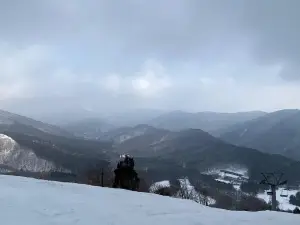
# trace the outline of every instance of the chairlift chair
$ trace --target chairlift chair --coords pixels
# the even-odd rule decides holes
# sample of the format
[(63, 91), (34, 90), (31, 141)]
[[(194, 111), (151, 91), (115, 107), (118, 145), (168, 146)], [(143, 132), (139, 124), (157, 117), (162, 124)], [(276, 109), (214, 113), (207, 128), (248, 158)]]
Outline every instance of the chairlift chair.
[(274, 193), (271, 191), (267, 191), (267, 195), (272, 195)]
[(288, 193), (287, 189), (282, 189), (281, 192), (280, 196), (283, 197), (288, 197)]

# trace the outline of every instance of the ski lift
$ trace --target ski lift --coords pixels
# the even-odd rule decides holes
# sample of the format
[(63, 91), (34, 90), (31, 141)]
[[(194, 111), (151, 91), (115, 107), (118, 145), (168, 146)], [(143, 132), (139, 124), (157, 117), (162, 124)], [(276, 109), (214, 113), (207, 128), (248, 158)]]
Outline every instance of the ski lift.
[(272, 195), (274, 193), (271, 191), (267, 191), (267, 195)]
[(288, 192), (286, 188), (284, 189), (282, 189), (280, 196), (283, 197), (288, 197)]

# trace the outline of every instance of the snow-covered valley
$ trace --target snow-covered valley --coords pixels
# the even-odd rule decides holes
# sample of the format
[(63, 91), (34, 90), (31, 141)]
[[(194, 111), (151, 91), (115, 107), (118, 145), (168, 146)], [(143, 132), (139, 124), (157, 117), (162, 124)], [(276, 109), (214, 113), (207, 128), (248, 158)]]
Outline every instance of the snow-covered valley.
[(158, 195), (105, 188), (74, 184), (54, 182), (2, 175), (0, 178), (0, 199), (1, 223), (7, 225), (14, 225), (18, 224), (29, 225), (87, 225), (85, 224), (94, 225), (98, 224), (149, 225), (155, 224), (170, 225), (194, 224), (201, 225), (217, 225), (221, 224), (225, 225), (238, 224), (248, 225), (259, 224), (269, 225), (296, 224), (300, 222), (299, 215), (276, 212), (259, 212), (255, 213), (245, 212), (237, 212), (211, 208), (201, 205), (189, 200), (184, 200), (160, 196)]

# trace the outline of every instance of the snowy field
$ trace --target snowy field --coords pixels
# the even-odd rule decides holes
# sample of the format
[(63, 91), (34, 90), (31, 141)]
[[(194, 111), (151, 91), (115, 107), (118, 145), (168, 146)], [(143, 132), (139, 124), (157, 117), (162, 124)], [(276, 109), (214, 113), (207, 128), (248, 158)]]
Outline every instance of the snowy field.
[(260, 224), (267, 225), (300, 224), (300, 219), (299, 215), (275, 212), (261, 212), (257, 213), (228, 211), (206, 207), (191, 201), (178, 199), (151, 194), (132, 192), (128, 191), (82, 185), (54, 182), (9, 176), (0, 176), (0, 200), (1, 224), (6, 225), (93, 225), (151, 225), (155, 224), (170, 225), (233, 225), (247, 225)]

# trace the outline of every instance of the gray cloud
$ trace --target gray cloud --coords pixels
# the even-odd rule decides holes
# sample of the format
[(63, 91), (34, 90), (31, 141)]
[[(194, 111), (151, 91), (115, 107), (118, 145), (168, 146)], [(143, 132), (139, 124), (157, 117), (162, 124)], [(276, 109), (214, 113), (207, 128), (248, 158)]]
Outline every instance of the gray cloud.
[(299, 79), (300, 52), (299, 15), (297, 11), (300, 5), (297, 0), (282, 1), (278, 0), (253, 1), (249, 0), (240, 1), (236, 0), (157, 0), (149, 1), (127, 0), (89, 0), (42, 1), (36, 0), (13, 0), (0, 2), (0, 101), (0, 107), (22, 112), (27, 105), (27, 113), (57, 110), (64, 108), (69, 110), (80, 107), (86, 107), (98, 111), (115, 111), (136, 108), (179, 109), (197, 111), (205, 110), (226, 111), (253, 110), (274, 110), (280, 108), (293, 108), (300, 107), (300, 103), (295, 96), (300, 96), (300, 84), (294, 81)]
[(256, 1), (247, 1), (247, 3), (244, 17), (245, 23), (245, 27), (249, 29), (249, 33), (256, 42), (253, 51), (258, 63), (275, 64), (280, 64), (283, 68), (281, 74), (283, 78), (292, 79), (299, 79), (300, 77), (299, 69), (300, 59), (300, 43), (299, 45), (300, 33), (299, 25), (300, 17), (299, 10), (300, 6), (300, 2), (296, 0), (292, 0), (284, 1), (280, 0), (270, 1)]

